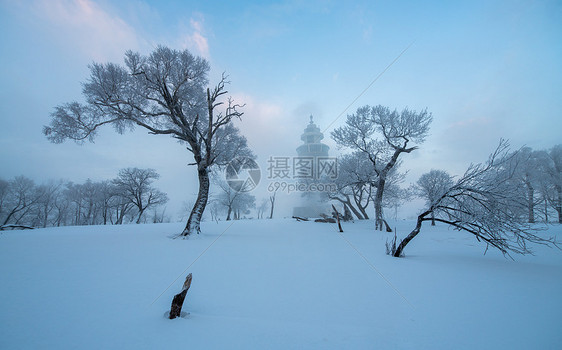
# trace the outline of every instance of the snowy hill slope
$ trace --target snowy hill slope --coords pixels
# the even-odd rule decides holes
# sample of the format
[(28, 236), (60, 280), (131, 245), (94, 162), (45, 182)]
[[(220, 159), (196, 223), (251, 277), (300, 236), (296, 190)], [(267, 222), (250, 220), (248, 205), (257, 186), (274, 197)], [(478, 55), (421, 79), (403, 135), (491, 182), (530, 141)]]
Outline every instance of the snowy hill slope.
[[(465, 233), (449, 230), (444, 226), (426, 227), (406, 249), (407, 258), (397, 259), (384, 255), (387, 233), (373, 232), (373, 222), (344, 223), (343, 237), (331, 225), (289, 220), (262, 220), (212, 223), (203, 224), (203, 234), (187, 240), (169, 238), (183, 226), (174, 224), (50, 228), (40, 230), (4, 232), (0, 236), (0, 349), (150, 349), (176, 347), (198, 349), (370, 349), (556, 349), (562, 342), (561, 324), (562, 298), (562, 251), (536, 246), (536, 256), (516, 256), (516, 261), (507, 260), (498, 252), (491, 250), (483, 257), (484, 246)], [(183, 308), (191, 315), (169, 321), (164, 315), (188, 272), (193, 272), (193, 282)], [(398, 222), (398, 235), (405, 236), (413, 226), (413, 222)], [(562, 227), (555, 226), (545, 234), (562, 236)]]

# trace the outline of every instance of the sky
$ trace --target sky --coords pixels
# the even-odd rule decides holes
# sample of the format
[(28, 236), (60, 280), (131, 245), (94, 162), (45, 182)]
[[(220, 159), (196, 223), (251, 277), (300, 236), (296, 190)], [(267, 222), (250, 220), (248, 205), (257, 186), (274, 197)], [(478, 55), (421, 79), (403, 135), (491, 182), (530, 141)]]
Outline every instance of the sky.
[[(216, 83), (224, 71), (230, 78), (229, 92), (237, 102), (246, 104), (240, 126), (265, 173), (271, 156), (294, 156), (310, 114), (323, 132), (332, 156), (343, 153), (329, 137), (331, 131), (344, 123), (346, 116), (364, 105), (383, 105), (395, 109), (428, 109), (433, 116), (430, 134), (418, 150), (403, 157), (402, 171), (408, 171), (404, 187), (431, 169), (443, 169), (460, 176), (470, 163), (484, 162), (501, 138), (509, 139), (513, 148), (547, 149), (562, 142), (562, 3), (558, 1), (305, 1), (253, 2), (105, 0), (0, 0), (0, 178), (9, 179), (22, 174), (40, 183), (54, 178), (82, 182), (89, 178), (96, 181), (114, 178), (121, 167), (155, 168), (162, 176), (155, 185), (170, 195), (169, 214), (176, 217), (184, 201), (193, 201), (198, 190), (191, 155), (178, 143), (168, 137), (149, 135), (142, 129), (120, 136), (110, 128), (101, 131), (94, 144), (51, 144), (41, 133), (56, 105), (76, 100), (82, 102), (81, 85), (87, 78), (91, 62), (123, 62), (124, 51), (131, 49), (146, 55), (160, 44), (176, 49), (186, 49), (209, 60), (211, 66), (210, 81)], [(279, 215), (290, 215), (291, 203), (299, 198), (295, 194), (279, 197)], [(255, 193), (259, 202), (268, 195), (264, 178)], [(417, 209), (411, 208), (402, 214), (409, 216)]]

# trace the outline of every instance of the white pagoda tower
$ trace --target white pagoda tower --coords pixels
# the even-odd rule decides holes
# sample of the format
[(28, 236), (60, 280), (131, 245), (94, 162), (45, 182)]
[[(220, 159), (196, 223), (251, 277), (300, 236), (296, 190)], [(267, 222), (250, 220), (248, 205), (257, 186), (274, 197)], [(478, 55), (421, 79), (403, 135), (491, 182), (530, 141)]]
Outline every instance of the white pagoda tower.
[(301, 136), (301, 140), (305, 143), (297, 148), (297, 153), (299, 157), (327, 157), (328, 155), (329, 148), (326, 144), (320, 143), (324, 136), (323, 134), (313, 121), (313, 117), (311, 114), (309, 123)]
[[(318, 126), (314, 122), (311, 114), (309, 123), (301, 136), (303, 143), (296, 150), (298, 155), (298, 159), (311, 161), (312, 167), (312, 176), (304, 181), (310, 183), (318, 181), (316, 174), (318, 167), (318, 159), (321, 157), (328, 157), (329, 146), (320, 141), (325, 137)], [(302, 195), (299, 199), (299, 206), (293, 207), (293, 216), (312, 218), (310, 217), (320, 217), (321, 214), (327, 214), (331, 213), (326, 200), (322, 200), (320, 192), (310, 192)]]

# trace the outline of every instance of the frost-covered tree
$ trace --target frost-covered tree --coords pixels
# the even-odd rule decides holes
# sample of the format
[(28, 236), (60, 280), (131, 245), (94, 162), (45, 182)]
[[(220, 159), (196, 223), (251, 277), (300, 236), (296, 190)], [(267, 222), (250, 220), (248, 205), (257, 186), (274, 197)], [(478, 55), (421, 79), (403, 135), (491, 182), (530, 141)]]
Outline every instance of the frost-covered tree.
[(541, 154), (542, 153), (534, 151), (528, 147), (523, 147), (517, 154), (519, 166), (518, 167), (517, 172), (514, 177), (514, 181), (521, 183), (521, 195), (526, 203), (528, 222), (533, 224), (535, 221), (535, 207), (539, 204), (540, 200), (536, 194), (540, 179), (541, 173), (540, 175), (539, 165)]
[(336, 186), (335, 191), (325, 193), (329, 200), (335, 200), (341, 203), (353, 213), (359, 220), (368, 219), (369, 217), (366, 210), (371, 201), (371, 196), (377, 177), (369, 160), (363, 152), (354, 152), (344, 155), (338, 158), (338, 177), (334, 182)]
[(9, 191), (9, 182), (3, 179), (0, 179), (0, 222), (3, 222), (3, 218), (4, 212), (8, 209), (6, 208), (7, 204)]
[[(453, 184), (453, 178), (450, 174), (443, 170), (433, 170), (420, 176), (413, 188), (415, 193), (426, 201), (427, 207), (430, 207), (439, 200), (442, 196)], [(431, 216), (432, 222), (432, 226), (435, 226), (435, 212), (432, 210)]]
[(548, 201), (558, 214), (558, 222), (562, 224), (562, 145), (556, 145), (546, 152), (546, 156), (543, 160), (541, 168), (543, 169), (550, 187), (546, 192), (548, 197)]
[(273, 218), (274, 210), (275, 206), (277, 189), (275, 189), (272, 194), (269, 195), (269, 199), (270, 211), (269, 219), (271, 219)]
[(216, 198), (217, 204), (222, 208), (225, 213), (226, 211), (226, 216), (225, 221), (231, 221), (235, 202), (238, 196), (241, 195), (241, 192), (236, 191), (227, 184), (226, 181), (217, 180), (214, 181), (218, 184), (219, 192)]
[(263, 198), (260, 203), (258, 207), (257, 205), (257, 218), (259, 219), (263, 219), (264, 214), (269, 204), (269, 200), (265, 198)]
[(219, 192), (216, 198), (217, 203), (226, 213), (226, 220), (228, 221), (232, 219), (239, 220), (242, 214), (247, 213), (249, 209), (255, 207), (255, 197), (247, 192), (238, 191), (234, 189), (225, 181), (216, 176), (215, 175), (214, 180), (218, 186)]
[(38, 187), (38, 190), (40, 194), (40, 198), (38, 202), (37, 214), (38, 224), (42, 227), (47, 227), (50, 223), (50, 221), (54, 221), (53, 215), (56, 211), (57, 207), (56, 206), (57, 201), (62, 195), (62, 187), (63, 183), (61, 182), (50, 181), (49, 183), (43, 184)]
[(410, 153), (418, 148), (418, 146), (412, 146), (411, 143), (420, 143), (424, 141), (428, 133), (433, 116), (426, 109), (419, 112), (412, 111), (407, 108), (399, 112), (380, 105), (375, 107), (367, 106), (361, 107), (353, 114), (348, 115), (344, 126), (335, 129), (331, 135), (335, 142), (340, 146), (364, 153), (371, 163), (377, 176), (376, 193), (374, 197), (375, 215), (375, 225), (377, 230), (383, 230), (383, 223), (390, 232), (390, 228), (383, 217), (382, 204), (385, 187), (388, 176), (398, 163), (399, 157), (404, 153)]
[(527, 243), (548, 244), (555, 244), (554, 238), (544, 238), (537, 234), (537, 228), (528, 223), (525, 217), (520, 215), (521, 208), (525, 209), (525, 202), (521, 200), (516, 183), (512, 181), (518, 165), (517, 158), (514, 153), (509, 152), (508, 143), (502, 140), (499, 146), (490, 156), (487, 162), (470, 166), (462, 176), (425, 210), (418, 216), (415, 228), (408, 236), (404, 238), (391, 254), (396, 257), (400, 257), (407, 244), (420, 233), (423, 222), (432, 220), (431, 214), (435, 213), (435, 220), (449, 225), (456, 229), (470, 233), (478, 240), (486, 243), (486, 250), (491, 246), (497, 248), (505, 255), (509, 256), (511, 252), (522, 254), (531, 253)]
[(119, 171), (117, 178), (113, 180), (113, 184), (117, 193), (136, 208), (138, 217), (137, 215), (136, 223), (139, 224), (146, 210), (164, 204), (168, 201), (167, 195), (152, 186), (152, 183), (159, 178), (159, 174), (153, 169), (140, 169), (136, 168), (126, 168)]
[(397, 181), (387, 181), (384, 195), (382, 204), (383, 208), (388, 208), (393, 209), (393, 219), (396, 220), (398, 219), (398, 209), (406, 202), (412, 198), (412, 193), (410, 189), (400, 187), (400, 183), (402, 183), (404, 178), (405, 174), (397, 174), (401, 177), (396, 177)]
[(225, 99), (227, 79), (224, 75), (215, 87), (207, 89), (209, 65), (205, 59), (193, 55), (187, 50), (180, 51), (160, 46), (147, 56), (130, 51), (125, 53), (125, 66), (112, 63), (103, 64), (95, 63), (90, 66), (90, 77), (83, 85), (83, 94), (87, 103), (70, 102), (56, 107), (49, 126), (45, 126), (43, 131), (50, 141), (57, 143), (70, 139), (78, 142), (91, 141), (95, 138), (97, 130), (104, 125), (112, 125), (119, 134), (138, 126), (148, 130), (150, 134), (168, 135), (182, 142), (193, 157), (197, 170), (199, 185), (198, 195), (182, 235), (200, 232), (200, 222), (208, 200), (210, 183), (209, 170), (214, 165), (224, 164), (233, 159), (240, 148), (246, 146), (246, 141), (231, 123), (232, 119), (241, 117), (240, 105), (234, 103), (231, 98)]
[(7, 189), (5, 187), (2, 201), (3, 211), (0, 226), (11, 224), (19, 225), (27, 223), (30, 215), (37, 209), (37, 204), (41, 198), (41, 194), (34, 181), (24, 176), (18, 176), (8, 182)]

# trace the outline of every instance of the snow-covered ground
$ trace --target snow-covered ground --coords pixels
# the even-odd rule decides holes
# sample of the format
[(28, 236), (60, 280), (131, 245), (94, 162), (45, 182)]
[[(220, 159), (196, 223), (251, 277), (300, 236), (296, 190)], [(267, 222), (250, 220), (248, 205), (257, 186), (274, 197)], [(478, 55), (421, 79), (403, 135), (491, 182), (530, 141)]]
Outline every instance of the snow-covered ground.
[[(373, 222), (344, 223), (345, 234), (339, 234), (332, 225), (290, 220), (261, 220), (211, 223), (203, 224), (203, 234), (187, 240), (169, 238), (182, 229), (182, 224), (71, 227), (5, 232), (0, 235), (0, 349), (163, 349), (167, 348), (220, 349), (560, 349), (562, 340), (562, 251), (536, 246), (536, 256), (515, 256), (515, 262), (492, 250), (483, 256), (484, 246), (465, 233), (449, 230), (445, 226), (425, 227), (406, 249), (406, 258), (398, 259), (385, 256), (385, 242), (390, 235), (373, 231)], [(165, 318), (174, 294), (178, 293), (188, 272), (193, 272), (193, 282), (183, 309), (191, 314), (173, 321)], [(413, 226), (413, 222), (399, 222), (393, 225), (403, 237)], [(562, 226), (554, 226), (545, 234), (562, 236)]]

